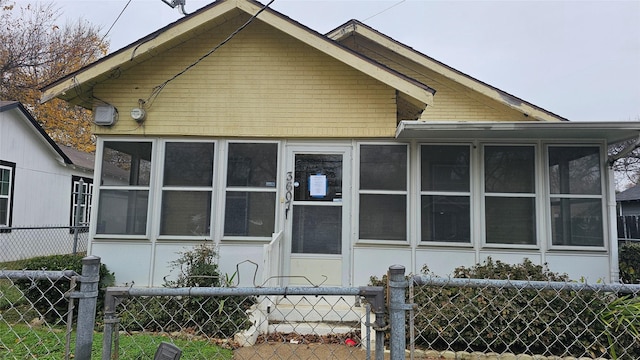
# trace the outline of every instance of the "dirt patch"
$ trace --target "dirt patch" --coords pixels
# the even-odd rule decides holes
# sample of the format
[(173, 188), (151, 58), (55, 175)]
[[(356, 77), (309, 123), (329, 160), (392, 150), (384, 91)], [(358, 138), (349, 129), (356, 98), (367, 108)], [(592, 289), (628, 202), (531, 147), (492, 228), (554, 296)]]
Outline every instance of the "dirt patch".
[[(358, 346), (349, 346), (344, 343), (348, 339), (352, 339), (358, 344), (358, 333), (319, 336), (315, 335), (283, 334), (279, 333), (274, 334), (264, 335), (260, 336), (254, 346), (238, 348), (234, 350), (234, 359), (312, 359), (352, 359), (363, 360), (367, 359), (367, 352), (365, 348)], [(428, 360), (439, 360), (443, 358), (439, 357), (421, 357), (416, 355), (413, 359)], [(375, 354), (372, 348), (371, 355), (371, 359), (375, 360)], [(385, 360), (390, 358), (388, 351), (384, 356)]]
[[(335, 360), (352, 359), (363, 360), (367, 359), (367, 353), (365, 349), (360, 347), (350, 347), (345, 345), (333, 344), (303, 344), (281, 343), (265, 343), (242, 348), (234, 350), (234, 358), (238, 360), (245, 359), (300, 359), (304, 360), (311, 359), (337, 359)], [(413, 359), (428, 360), (441, 360), (441, 357), (422, 357), (416, 354)], [(384, 354), (384, 359), (391, 359), (388, 352)], [(375, 360), (375, 353), (371, 350), (371, 359)], [(405, 358), (409, 359), (409, 355)]]

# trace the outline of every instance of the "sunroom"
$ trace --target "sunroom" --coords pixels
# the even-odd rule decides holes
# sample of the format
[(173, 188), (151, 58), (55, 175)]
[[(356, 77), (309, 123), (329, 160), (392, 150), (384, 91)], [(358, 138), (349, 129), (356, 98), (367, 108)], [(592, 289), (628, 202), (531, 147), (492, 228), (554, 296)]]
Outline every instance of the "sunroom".
[[(516, 263), (525, 258), (576, 278), (613, 280), (615, 240), (611, 218), (611, 180), (607, 163), (607, 143), (625, 139), (637, 126), (632, 123), (590, 123), (580, 132), (580, 123), (524, 124), (508, 129), (481, 129), (479, 122), (454, 129), (451, 124), (401, 122), (396, 140), (327, 140), (188, 138), (136, 138), (100, 137), (99, 148), (101, 178), (92, 249), (112, 262), (123, 262), (121, 281), (158, 285), (169, 273), (167, 264), (179, 251), (205, 241), (218, 248), (220, 266), (226, 273), (240, 272), (240, 280), (277, 278), (280, 284), (366, 285), (369, 276), (382, 274), (391, 263), (399, 263), (416, 273), (425, 265), (436, 274), (445, 276), (458, 266), (471, 266), (489, 257)], [(271, 264), (265, 274), (264, 247), (277, 242), (279, 264)], [(248, 261), (258, 266), (245, 266), (237, 266)]]

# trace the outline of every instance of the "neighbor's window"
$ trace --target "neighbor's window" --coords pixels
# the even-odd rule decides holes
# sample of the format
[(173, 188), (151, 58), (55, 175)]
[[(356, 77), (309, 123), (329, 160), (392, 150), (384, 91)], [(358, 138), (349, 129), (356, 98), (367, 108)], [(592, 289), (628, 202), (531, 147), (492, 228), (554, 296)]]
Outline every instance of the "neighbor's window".
[[(71, 206), (72, 204), (70, 224), (73, 226), (87, 227), (90, 221), (90, 217), (92, 201), (93, 184), (93, 180), (90, 178), (75, 176), (75, 174), (72, 178)], [(79, 220), (79, 224), (75, 222)], [(87, 231), (86, 229), (80, 230)]]
[(407, 159), (407, 153), (408, 149), (406, 145), (360, 145), (359, 218), (359, 238), (377, 240), (407, 240), (407, 174), (408, 170)]
[(231, 236), (272, 237), (275, 225), (276, 195), (277, 163), (278, 147), (277, 143), (232, 143), (228, 145), (224, 235)]
[(517, 244), (536, 245), (535, 166), (535, 148), (531, 146), (484, 146), (484, 190), (485, 230), (486, 242), (490, 244)]
[(166, 142), (165, 147), (161, 210), (160, 235), (205, 236), (210, 235), (211, 204), (213, 184), (214, 150), (215, 144), (211, 142)]
[(470, 243), (470, 147), (465, 145), (421, 145), (421, 241)]
[(15, 163), (0, 161), (0, 226), (11, 227), (11, 214), (13, 194), (13, 186), (15, 179)]
[(603, 201), (602, 196), (600, 147), (596, 146), (577, 147), (565, 146), (549, 146), (548, 151), (552, 239), (552, 245), (593, 246), (604, 246), (603, 223)]
[(149, 192), (151, 174), (152, 142), (133, 142), (105, 141), (103, 147), (98, 215), (97, 220), (97, 234), (146, 235)]

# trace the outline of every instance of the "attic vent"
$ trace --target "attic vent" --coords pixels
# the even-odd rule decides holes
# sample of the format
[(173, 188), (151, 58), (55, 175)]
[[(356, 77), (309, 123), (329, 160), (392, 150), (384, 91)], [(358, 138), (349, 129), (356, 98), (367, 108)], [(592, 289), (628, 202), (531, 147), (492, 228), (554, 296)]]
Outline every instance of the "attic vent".
[(118, 117), (118, 113), (115, 107), (111, 105), (101, 105), (95, 107), (93, 112), (94, 118), (94, 124), (102, 126), (111, 126), (116, 122)]

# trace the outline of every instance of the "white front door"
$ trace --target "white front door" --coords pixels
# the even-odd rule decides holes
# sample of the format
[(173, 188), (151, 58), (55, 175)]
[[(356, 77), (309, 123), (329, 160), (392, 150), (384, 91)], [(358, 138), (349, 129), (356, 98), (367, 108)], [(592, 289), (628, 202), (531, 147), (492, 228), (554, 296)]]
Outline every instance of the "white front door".
[(298, 146), (287, 148), (285, 220), (286, 226), (284, 267), (286, 284), (293, 285), (348, 286), (349, 282), (350, 216), (350, 195), (351, 149), (347, 147), (305, 147)]

